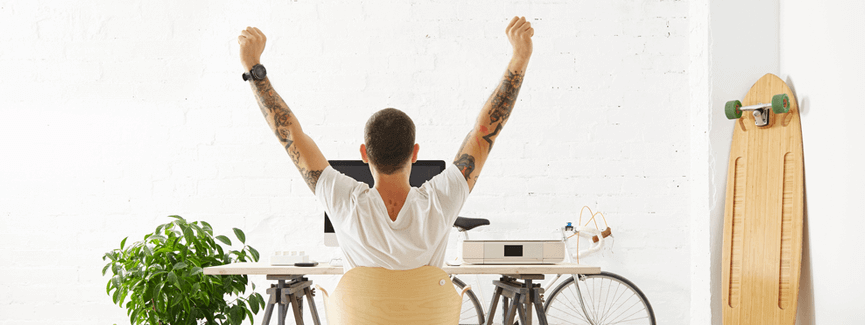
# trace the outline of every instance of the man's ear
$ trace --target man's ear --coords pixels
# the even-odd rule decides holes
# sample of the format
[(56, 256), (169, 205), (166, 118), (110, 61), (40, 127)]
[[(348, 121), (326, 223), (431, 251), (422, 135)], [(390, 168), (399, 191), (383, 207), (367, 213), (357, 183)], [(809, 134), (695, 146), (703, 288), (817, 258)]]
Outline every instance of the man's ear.
[(369, 163), (367, 155), (366, 148), (365, 144), (361, 144), (360, 147), (360, 151), (361, 157), (363, 162), (368, 164)]
[(419, 149), (419, 145), (417, 144), (415, 144), (413, 150), (412, 163), (414, 163), (418, 160), (417, 159)]

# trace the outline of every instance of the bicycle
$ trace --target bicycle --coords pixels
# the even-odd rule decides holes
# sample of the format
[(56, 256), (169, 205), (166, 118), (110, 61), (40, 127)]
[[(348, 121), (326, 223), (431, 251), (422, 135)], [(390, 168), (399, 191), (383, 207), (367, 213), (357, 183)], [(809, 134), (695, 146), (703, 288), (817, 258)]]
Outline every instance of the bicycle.
[[(656, 325), (654, 313), (650, 303), (641, 290), (629, 280), (614, 273), (603, 271), (599, 274), (583, 274), (567, 276), (548, 296), (543, 306), (549, 324), (586, 324), (593, 325), (616, 324), (643, 324)], [(605, 230), (583, 226), (573, 226), (569, 223), (562, 230), (562, 239), (565, 243), (567, 261), (571, 262), (573, 258), (567, 247), (569, 238), (577, 236), (594, 240), (592, 246), (588, 249), (581, 251), (577, 247), (576, 259), (594, 253), (604, 247), (605, 237), (612, 235), (609, 227)], [(459, 324), (487, 324), (484, 308), (473, 289), (469, 289), (464, 296)], [(489, 219), (458, 217), (454, 226), (464, 238), (458, 239), (458, 250), (461, 250), (462, 241), (468, 239), (468, 231), (474, 228), (490, 224)], [(563, 275), (558, 275), (542, 286), (541, 299), (544, 300), (543, 296)], [(462, 291), (467, 284), (456, 276), (452, 276), (451, 279), (458, 291)], [(568, 231), (574, 232), (570, 236), (566, 236)]]

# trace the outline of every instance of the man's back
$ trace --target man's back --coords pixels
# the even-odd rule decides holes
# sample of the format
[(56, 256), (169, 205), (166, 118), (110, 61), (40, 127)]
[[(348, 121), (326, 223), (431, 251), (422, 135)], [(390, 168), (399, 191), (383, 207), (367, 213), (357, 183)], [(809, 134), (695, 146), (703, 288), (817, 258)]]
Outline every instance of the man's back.
[(338, 172), (331, 167), (325, 169), (319, 179), (316, 189), (316, 195), (328, 214), (346, 258), (345, 270), (358, 266), (382, 267), (398, 270), (412, 269), (425, 265), (442, 266), (449, 232), (469, 193), (468, 186), (458, 168), (451, 164), (447, 169), (421, 186), (411, 188), (395, 221), (388, 217), (387, 209), (379, 191)]

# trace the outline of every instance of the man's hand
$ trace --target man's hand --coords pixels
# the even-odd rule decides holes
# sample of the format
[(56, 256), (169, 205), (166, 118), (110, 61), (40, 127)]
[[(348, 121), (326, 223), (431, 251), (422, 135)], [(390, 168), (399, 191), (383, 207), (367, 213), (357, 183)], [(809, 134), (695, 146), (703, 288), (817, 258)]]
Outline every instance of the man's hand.
[(265, 46), (266, 41), (266, 37), (258, 28), (252, 27), (248, 27), (242, 31), (240, 36), (238, 36), (238, 42), (240, 45), (240, 55), (241, 63), (245, 70), (243, 71), (250, 71), (253, 66), (260, 63), (260, 58)]
[(530, 22), (526, 21), (525, 17), (515, 17), (510, 22), (506, 29), (506, 33), (510, 42), (513, 47), (514, 58), (527, 59), (532, 55), (532, 42), (531, 37), (533, 36), (534, 32)]

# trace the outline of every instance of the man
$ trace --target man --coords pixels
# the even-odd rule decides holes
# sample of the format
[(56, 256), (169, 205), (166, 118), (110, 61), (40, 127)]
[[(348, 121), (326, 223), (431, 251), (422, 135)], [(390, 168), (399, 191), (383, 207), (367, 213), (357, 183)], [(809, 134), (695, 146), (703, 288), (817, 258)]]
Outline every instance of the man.
[(364, 162), (369, 163), (375, 186), (371, 189), (364, 183), (358, 182), (334, 170), (309, 136), (304, 133), (296, 117), (272, 86), (260, 61), (267, 37), (257, 28), (249, 27), (239, 36), (241, 62), (245, 70), (244, 80), (250, 80), (251, 87), (266, 120), (298, 169), (310, 189), (324, 206), (332, 222), (347, 261), (346, 270), (357, 266), (380, 267), (397, 270), (411, 269), (426, 265), (442, 267), (450, 228), (473, 187), (498, 135), (507, 121), (514, 106), (532, 50), (533, 27), (524, 17), (514, 17), (507, 26), (506, 33), (513, 50), (513, 54), (499, 86), (484, 105), (473, 128), (462, 143), (453, 162), (446, 170), (418, 188), (411, 187), (409, 183), (411, 164), (417, 160), (418, 144), (414, 143), (415, 127), (410, 118), (399, 110), (388, 108), (375, 113), (366, 123), (364, 144), (360, 144), (360, 154)]

